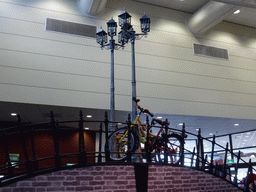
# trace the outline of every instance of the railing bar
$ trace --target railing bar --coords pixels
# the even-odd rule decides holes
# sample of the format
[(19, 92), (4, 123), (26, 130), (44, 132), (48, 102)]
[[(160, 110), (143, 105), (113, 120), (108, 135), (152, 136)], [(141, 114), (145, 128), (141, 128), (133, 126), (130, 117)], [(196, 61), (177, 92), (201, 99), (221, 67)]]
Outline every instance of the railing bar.
[(5, 132), (3, 132), (2, 137), (5, 153), (6, 158), (7, 162), (8, 170), (8, 175), (10, 175), (10, 176), (14, 174), (13, 169), (13, 167), (11, 163), (9, 153), (7, 141)]
[(29, 131), (30, 138), (31, 142), (32, 153), (33, 159), (33, 165), (35, 170), (38, 170), (38, 164), (36, 156), (35, 146), (34, 137), (33, 130), (33, 126)]
[(30, 161), (28, 152), (26, 142), (26, 136), (24, 132), (23, 131), (23, 127), (21, 121), (20, 115), (17, 115), (18, 119), (19, 126), (18, 126), (21, 131), (20, 130), (21, 141), (23, 146), (23, 150), (26, 161), (25, 162), (26, 170), (28, 174), (32, 174), (33, 170), (32, 169), (31, 161)]
[(59, 137), (58, 124), (56, 125), (54, 118), (53, 111), (51, 111), (50, 115), (51, 119), (51, 123), (53, 138), (54, 142), (55, 156), (55, 167), (58, 169), (62, 168), (61, 167), (61, 159), (60, 154), (59, 141)]
[(128, 115), (128, 119), (127, 123), (128, 127), (128, 145), (127, 160), (129, 162), (131, 162), (131, 154), (132, 156), (131, 152), (132, 154), (131, 149), (131, 117), (129, 113)]
[(103, 133), (102, 127), (102, 123), (100, 124), (99, 139), (99, 149), (98, 162), (101, 163), (102, 161), (102, 153), (101, 155), (102, 149), (102, 131)]
[(109, 123), (108, 116), (107, 112), (105, 112), (105, 118), (104, 122), (105, 128), (105, 141), (106, 139), (105, 148), (105, 158), (106, 162), (109, 162), (110, 160), (110, 156), (109, 145), (109, 141), (108, 136), (109, 138), (109, 134), (108, 130), (109, 131), (108, 127)]
[(83, 124), (84, 122), (83, 117), (82, 110), (80, 110), (79, 119), (79, 150), (78, 163), (79, 165), (83, 165), (83, 166), (87, 164), (87, 156), (84, 143), (84, 137)]

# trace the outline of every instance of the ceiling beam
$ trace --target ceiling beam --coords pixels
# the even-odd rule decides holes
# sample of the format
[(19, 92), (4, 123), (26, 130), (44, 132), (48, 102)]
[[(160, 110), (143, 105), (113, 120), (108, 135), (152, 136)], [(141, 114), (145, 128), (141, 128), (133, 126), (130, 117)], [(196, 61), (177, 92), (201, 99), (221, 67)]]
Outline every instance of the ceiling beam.
[(81, 13), (82, 13), (87, 16), (93, 16), (101, 14), (104, 10), (106, 5), (107, 0), (77, 0), (77, 6)]
[[(215, 1), (210, 1), (205, 5), (202, 7), (190, 17), (186, 20), (186, 25), (191, 32), (196, 36), (205, 34), (208, 31), (213, 27), (222, 21), (230, 15), (240, 7), (236, 4), (241, 3), (245, 4), (243, 3), (249, 0), (241, 0), (235, 4), (234, 1), (222, 0), (217, 0)], [(216, 2), (218, 1), (224, 1), (222, 2)]]

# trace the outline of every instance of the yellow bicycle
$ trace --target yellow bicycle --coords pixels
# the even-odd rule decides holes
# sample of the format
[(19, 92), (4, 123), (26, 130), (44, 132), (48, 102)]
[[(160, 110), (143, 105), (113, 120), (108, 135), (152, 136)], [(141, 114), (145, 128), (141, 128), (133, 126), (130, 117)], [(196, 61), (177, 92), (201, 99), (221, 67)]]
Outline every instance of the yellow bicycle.
[[(147, 114), (152, 117), (154, 116), (149, 110), (144, 108), (140, 107), (138, 103), (141, 100), (133, 98), (136, 103), (138, 110), (136, 118), (130, 128), (130, 148), (131, 152), (135, 152), (137, 149), (141, 149), (140, 151), (145, 153), (148, 152), (151, 154), (151, 161), (156, 162), (162, 162), (164, 158), (164, 154), (167, 154), (168, 163), (177, 164), (180, 162), (180, 158), (183, 147), (182, 143), (183, 141), (182, 136), (178, 134), (173, 132), (167, 133), (165, 131), (165, 127), (169, 125), (169, 121), (163, 121), (159, 119), (152, 118), (150, 127), (147, 135), (147, 129), (146, 125), (141, 122), (140, 116), (143, 112), (143, 114)], [(127, 159), (128, 145), (128, 126), (120, 128), (113, 132), (109, 137), (109, 141), (110, 159), (116, 161), (123, 161)], [(152, 133), (152, 128), (155, 127), (160, 128), (156, 135)], [(146, 144), (147, 138), (149, 142), (147, 152), (142, 146)], [(159, 126), (154, 126), (156, 122)]]

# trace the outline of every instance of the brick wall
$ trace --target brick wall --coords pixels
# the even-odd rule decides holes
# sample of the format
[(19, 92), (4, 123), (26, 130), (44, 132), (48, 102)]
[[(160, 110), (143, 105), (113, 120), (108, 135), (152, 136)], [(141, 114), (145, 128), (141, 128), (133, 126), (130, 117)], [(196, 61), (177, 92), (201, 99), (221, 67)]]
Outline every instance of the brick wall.
[(241, 192), (241, 190), (236, 188), (230, 183), (222, 179), (201, 171), (179, 167), (175, 167), (155, 165), (149, 166), (148, 181), (148, 192), (156, 192), (154, 191), (161, 192), (200, 192)]
[[(28, 192), (51, 191), (85, 191), (108, 192), (135, 192), (136, 190), (134, 165), (113, 165), (109, 166), (105, 165), (106, 166), (94, 166), (76, 169), (66, 170), (56, 172), (44, 175), (37, 176), (31, 179), (18, 182), (6, 187), (0, 188), (0, 192)], [(148, 170), (148, 192), (192, 192), (236, 192), (240, 191), (231, 184), (221, 179), (200, 171), (178, 167), (165, 166), (159, 165), (150, 165)]]
[(58, 191), (86, 191), (109, 192), (135, 192), (136, 190), (135, 182), (134, 167), (129, 165), (127, 166), (94, 166), (76, 169), (66, 170), (55, 172), (49, 174), (37, 176), (31, 179), (18, 182), (11, 185), (7, 187), (0, 188), (0, 192), (29, 192)]

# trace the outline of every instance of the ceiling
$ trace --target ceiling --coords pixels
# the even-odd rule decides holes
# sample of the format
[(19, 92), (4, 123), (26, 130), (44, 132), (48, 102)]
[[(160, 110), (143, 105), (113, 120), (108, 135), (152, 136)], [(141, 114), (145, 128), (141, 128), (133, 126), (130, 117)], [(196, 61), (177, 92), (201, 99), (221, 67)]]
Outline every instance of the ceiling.
[[(209, 0), (160, 0), (135, 0), (135, 1), (159, 6), (173, 9), (186, 12), (192, 13), (192, 14), (199, 10), (200, 8), (209, 2), (211, 1)], [(227, 21), (256, 28), (256, 1), (254, 0), (246, 0), (248, 1), (243, 1), (244, 3), (247, 7), (238, 7), (240, 6), (236, 7), (241, 10), (239, 14), (231, 14), (223, 20)], [(243, 2), (240, 0), (241, 1), (235, 0), (226, 0), (226, 2)]]

